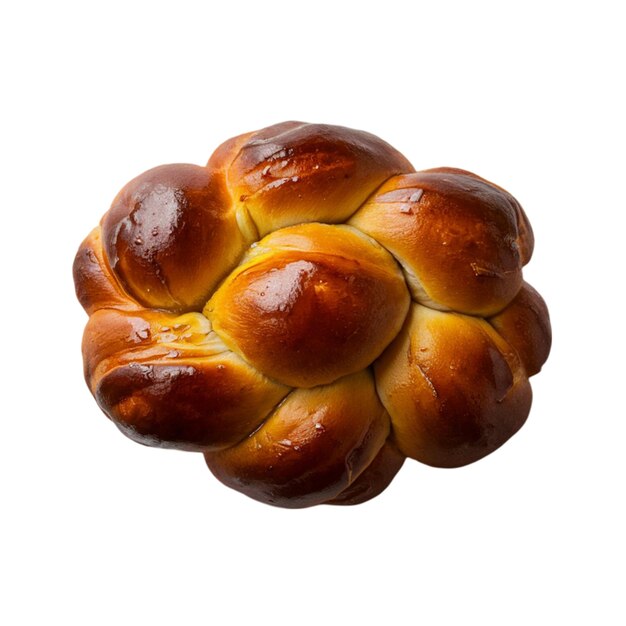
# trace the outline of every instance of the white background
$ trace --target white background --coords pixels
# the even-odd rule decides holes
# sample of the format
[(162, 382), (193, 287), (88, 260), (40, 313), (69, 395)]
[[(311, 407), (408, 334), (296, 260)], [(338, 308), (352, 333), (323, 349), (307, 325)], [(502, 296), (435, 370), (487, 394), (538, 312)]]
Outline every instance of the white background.
[[(624, 32), (617, 2), (377, 2), (273, 2), (185, 2), (117, 3), (23, 2), (1, 10), (1, 171), (2, 366), (0, 620), (3, 624), (428, 624), (625, 624), (624, 407), (624, 167), (625, 163)], [(524, 206), (536, 233), (536, 253), (525, 274), (550, 304), (554, 332), (553, 353), (543, 372), (532, 381), (536, 397), (528, 424), (503, 448), (474, 466), (442, 471), (408, 461), (386, 493), (363, 506), (286, 511), (261, 505), (221, 486), (205, 468), (202, 456), (144, 448), (126, 439), (101, 415), (82, 380), (80, 340), (86, 317), (74, 297), (70, 267), (76, 248), (126, 181), (152, 166), (170, 162), (202, 163), (225, 138), (287, 119), (341, 124), (374, 132), (402, 151), (418, 169), (446, 165), (470, 169), (510, 190)]]

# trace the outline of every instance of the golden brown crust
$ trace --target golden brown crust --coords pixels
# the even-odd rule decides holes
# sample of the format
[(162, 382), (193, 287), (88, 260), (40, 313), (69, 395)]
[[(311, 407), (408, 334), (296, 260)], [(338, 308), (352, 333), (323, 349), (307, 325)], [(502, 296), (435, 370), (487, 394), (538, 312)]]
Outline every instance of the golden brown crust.
[(411, 164), (395, 149), (377, 137), (368, 133), (338, 126), (285, 122), (245, 136), (245, 142), (235, 141), (230, 144), (223, 144), (209, 162), (212, 167), (220, 167), (231, 158), (228, 168), (228, 184), (235, 202), (244, 206), (252, 217), (261, 236), (283, 227), (304, 222), (340, 223), (345, 221), (379, 185), (392, 175), (413, 171)]
[(519, 203), (510, 193), (500, 186), (474, 173), (458, 168), (442, 167), (423, 170), (423, 173), (452, 174), (464, 177), (468, 176), (480, 181), (486, 185), (499, 191), (505, 204), (510, 204), (515, 213), (518, 232), (518, 236), (516, 242), (519, 249), (522, 265), (526, 265), (531, 259), (534, 248), (534, 234), (530, 223), (522, 207)]
[(505, 307), (513, 298), (521, 286), (523, 257), (520, 253), (520, 243), (528, 255), (529, 237), (519, 205), (507, 192), (468, 172), (447, 167), (390, 178), (348, 222), (374, 238), (391, 252), (405, 269), (413, 297), (421, 303), (441, 309), (480, 315), (495, 313)]
[(493, 326), (508, 343), (516, 349), (529, 377), (538, 373), (549, 356), (552, 339), (550, 320), (548, 310), (545, 302), (538, 292), (525, 281), (519, 292), (513, 301), (503, 311), (488, 320)]
[(361, 504), (374, 498), (384, 491), (399, 471), (407, 457), (400, 452), (394, 443), (389, 438), (374, 459), (358, 477), (355, 481), (334, 498), (325, 502), (325, 504), (342, 505), (350, 505)]
[(143, 308), (128, 295), (112, 273), (104, 256), (101, 240), (101, 228), (94, 228), (81, 244), (74, 259), (73, 268), (73, 275), (77, 298), (85, 310), (89, 315), (104, 307), (114, 307), (127, 310), (138, 310)]
[(103, 245), (109, 264), (127, 291), (145, 306), (180, 311), (200, 310), (217, 284), (236, 264), (249, 243), (241, 232), (225, 186), (223, 175), (195, 165), (175, 164), (154, 168), (134, 179), (123, 188), (102, 220)]
[(83, 345), (86, 379), (101, 408), (123, 432), (136, 441), (154, 446), (196, 451), (222, 448), (241, 440), (257, 427), (269, 412), (288, 392), (289, 388), (271, 381), (227, 349), (211, 329), (209, 321), (197, 312), (179, 316), (159, 311), (126, 312), (113, 309), (102, 309), (92, 315), (85, 330)]
[(136, 441), (152, 446), (202, 452), (231, 446), (245, 437), (259, 425), (268, 413), (281, 399), (289, 389), (271, 382), (232, 353), (227, 352), (215, 356), (192, 360), (136, 361), (111, 369), (100, 378), (94, 392), (98, 403), (125, 434)]
[(484, 319), (453, 313), (445, 313), (414, 304), (402, 331), (375, 365), (377, 388), (383, 404), (390, 414), (395, 441), (404, 454), (429, 465), (444, 467), (457, 467), (476, 461), (497, 449), (523, 425), (530, 409), (531, 392), (527, 377), (517, 354)]
[(284, 384), (305, 387), (328, 383), (368, 366), (395, 336), (402, 325), (409, 303), (409, 296), (401, 272), (391, 255), (367, 238), (344, 226), (333, 226), (313, 223), (283, 229), (261, 241), (248, 258), (220, 287), (206, 307), (205, 312), (219, 336), (233, 349), (261, 371)]
[(374, 459), (386, 440), (389, 432), (389, 419), (377, 397), (371, 373), (365, 370), (327, 386), (295, 390), (287, 397), (257, 431), (238, 445), (219, 452), (205, 454), (207, 464), (215, 476), (225, 484), (257, 500), (273, 505), (294, 508), (311, 506), (336, 497), (354, 481)]
[(533, 232), (521, 206), (503, 189), (471, 173), (451, 167), (415, 172), (409, 162), (389, 144), (370, 134), (337, 126), (287, 122), (229, 139), (216, 149), (206, 167), (184, 164), (159, 166), (132, 180), (122, 189), (101, 221), (80, 246), (73, 265), (77, 297), (89, 316), (82, 344), (85, 380), (103, 411), (125, 435), (142, 444), (203, 452), (210, 470), (227, 485), (265, 503), (294, 508), (323, 504), (353, 505), (370, 500), (386, 488), (408, 456), (434, 466), (453, 467), (472, 462), (496, 449), (524, 423), (532, 401), (528, 377), (538, 371), (549, 354), (551, 335), (546, 303), (522, 278), (522, 267), (533, 255)]

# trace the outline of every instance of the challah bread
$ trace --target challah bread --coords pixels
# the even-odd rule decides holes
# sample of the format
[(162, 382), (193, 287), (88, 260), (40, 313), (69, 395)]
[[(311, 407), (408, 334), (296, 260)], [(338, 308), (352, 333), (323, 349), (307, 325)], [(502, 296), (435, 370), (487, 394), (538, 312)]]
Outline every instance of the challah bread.
[(520, 205), (508, 192), (469, 172), (448, 168), (417, 172), (399, 152), (373, 135), (337, 126), (288, 122), (230, 139), (215, 150), (206, 167), (182, 164), (155, 167), (124, 186), (101, 221), (80, 246), (73, 268), (78, 299), (89, 315), (82, 344), (86, 382), (104, 413), (130, 438), (147, 445), (202, 452), (210, 470), (222, 482), (261, 502), (292, 508), (321, 504), (355, 505), (378, 495), (388, 486), (407, 456), (434, 466), (455, 467), (476, 461), (502, 445), (526, 420), (532, 399), (528, 377), (539, 371), (550, 350), (550, 324), (545, 301), (522, 279), (522, 266), (530, 259), (534, 243), (531, 227)]

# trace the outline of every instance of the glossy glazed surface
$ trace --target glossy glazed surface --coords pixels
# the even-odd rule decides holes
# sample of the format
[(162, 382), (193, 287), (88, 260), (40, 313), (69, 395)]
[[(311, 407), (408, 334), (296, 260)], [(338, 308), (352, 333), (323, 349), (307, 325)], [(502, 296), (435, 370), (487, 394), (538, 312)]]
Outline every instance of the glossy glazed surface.
[(396, 335), (403, 323), (410, 299), (402, 274), (392, 257), (384, 250), (346, 227), (317, 224), (305, 224), (284, 229), (263, 239), (247, 261), (240, 265), (219, 288), (205, 309), (205, 313), (223, 340), (253, 365), (273, 378), (290, 386), (307, 387), (330, 383), (345, 375), (358, 372), (372, 363)]
[(382, 402), (389, 410), (398, 447), (406, 455), (433, 466), (456, 467), (476, 461), (496, 449), (520, 428), (528, 415), (531, 399), (530, 386), (517, 353), (494, 330), (485, 320), (457, 313), (441, 312), (414, 303), (402, 332), (375, 365), (377, 385)]
[(520, 204), (505, 190), (469, 172), (448, 167), (418, 172), (391, 145), (368, 133), (335, 126), (288, 122), (230, 139), (217, 148), (205, 167), (183, 164), (160, 166), (142, 174), (123, 187), (101, 222), (81, 244), (74, 262), (75, 293), (90, 317), (83, 338), (84, 376), (99, 406), (124, 434), (142, 444), (203, 453), (210, 469), (220, 481), (256, 500), (293, 509), (322, 503), (356, 505), (381, 494), (408, 457), (436, 466), (455, 467), (476, 461), (501, 446), (526, 421), (532, 400), (528, 377), (538, 372), (549, 355), (551, 334), (546, 302), (522, 279), (522, 266), (532, 257), (533, 231)]
[(230, 150), (218, 150), (209, 162), (209, 166), (219, 167), (222, 158), (233, 158), (227, 171), (229, 186), (233, 191), (234, 201), (246, 207), (262, 236), (283, 227), (304, 222), (340, 223), (345, 221), (381, 183), (394, 174), (413, 171), (411, 164), (398, 151), (374, 135), (341, 127), (319, 124), (314, 126), (297, 122), (288, 122), (264, 129), (254, 134), (242, 145), (235, 141)]
[(222, 177), (206, 168), (194, 165), (178, 164), (158, 167), (143, 174), (126, 185), (118, 195), (102, 221), (102, 234), (107, 261), (121, 283), (145, 305), (177, 311), (199, 310), (206, 301), (219, 281), (239, 258), (248, 244), (233, 218), (234, 210), (229, 206), (227, 191)]
[(354, 375), (343, 378), (332, 384), (309, 389), (294, 390), (252, 435), (239, 444), (219, 452), (205, 454), (208, 466), (218, 479), (252, 497), (271, 504), (292, 508), (317, 504), (336, 497), (354, 481), (370, 464), (382, 448), (389, 433), (389, 419), (376, 394), (373, 378), (369, 371), (365, 370)]
[(531, 257), (533, 242), (530, 227), (520, 206), (510, 194), (468, 172), (449, 168), (440, 168), (392, 178), (385, 183), (351, 219), (349, 223), (367, 233), (391, 251), (407, 272), (413, 297), (418, 301), (435, 308), (479, 315), (494, 313), (505, 307), (520, 289), (522, 278), (522, 263)]

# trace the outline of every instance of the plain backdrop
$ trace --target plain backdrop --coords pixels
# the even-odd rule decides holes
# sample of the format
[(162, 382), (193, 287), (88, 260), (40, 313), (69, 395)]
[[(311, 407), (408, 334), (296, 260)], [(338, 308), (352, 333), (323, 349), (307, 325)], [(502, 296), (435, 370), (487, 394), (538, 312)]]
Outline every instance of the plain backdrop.
[[(0, 11), (2, 369), (0, 619), (3, 624), (426, 624), (625, 624), (624, 405), (624, 170), (625, 162), (624, 31), (618, 2), (323, 2), (60, 2), (5, 3)], [(126, 181), (152, 166), (172, 162), (204, 163), (221, 140), (286, 119), (341, 124), (374, 132), (403, 152), (418, 169), (447, 165), (471, 170), (510, 190), (524, 206), (536, 234), (536, 251), (524, 275), (549, 302), (554, 332), (553, 352), (542, 373), (533, 379), (534, 403), (527, 425), (499, 451), (474, 465), (454, 470), (434, 469), (409, 461), (384, 494), (363, 506), (282, 510), (259, 504), (217, 483), (198, 455), (145, 448), (125, 439), (97, 408), (83, 381), (79, 340), (87, 318), (74, 297), (70, 263), (79, 244)]]

